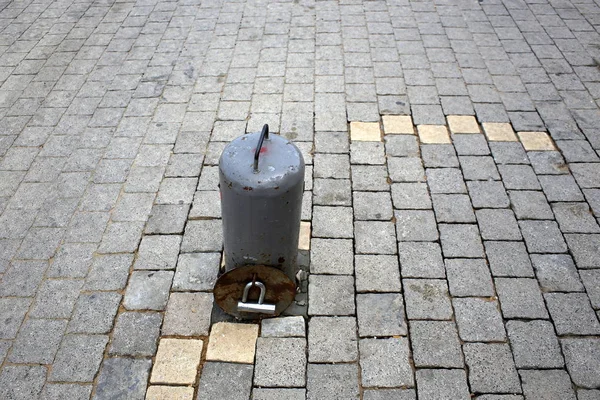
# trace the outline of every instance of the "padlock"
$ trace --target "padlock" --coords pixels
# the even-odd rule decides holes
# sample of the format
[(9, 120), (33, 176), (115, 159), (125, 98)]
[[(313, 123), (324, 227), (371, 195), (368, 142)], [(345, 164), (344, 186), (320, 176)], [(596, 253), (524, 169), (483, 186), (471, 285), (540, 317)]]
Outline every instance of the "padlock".
[[(267, 314), (271, 315), (275, 314), (276, 304), (268, 304), (264, 303), (265, 293), (266, 295), (266, 289), (265, 285), (261, 282), (257, 281), (253, 281), (247, 283), (244, 289), (241, 301), (238, 301), (237, 308), (237, 312), (245, 312)], [(248, 303), (248, 295), (249, 291), (253, 286), (257, 286), (260, 290), (259, 297), (257, 303)]]

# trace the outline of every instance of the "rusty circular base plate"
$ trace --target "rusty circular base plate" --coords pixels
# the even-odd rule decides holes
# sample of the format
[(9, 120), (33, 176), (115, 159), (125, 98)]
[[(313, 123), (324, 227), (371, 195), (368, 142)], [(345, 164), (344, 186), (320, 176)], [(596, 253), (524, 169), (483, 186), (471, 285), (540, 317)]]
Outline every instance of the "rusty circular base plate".
[[(230, 270), (218, 278), (214, 288), (214, 297), (216, 302), (221, 309), (227, 313), (241, 319), (257, 319), (268, 315), (262, 314), (243, 312), (238, 312), (237, 307), (242, 298), (244, 288), (248, 282), (252, 282), (254, 275), (256, 275), (256, 280), (261, 282), (266, 286), (266, 291), (264, 303), (276, 304), (275, 314), (267, 316), (276, 316), (282, 313), (291, 303), (294, 300), (296, 292), (296, 284), (282, 271), (273, 267), (261, 265), (248, 265)], [(256, 302), (259, 295), (259, 289), (256, 286), (249, 291), (247, 302)]]

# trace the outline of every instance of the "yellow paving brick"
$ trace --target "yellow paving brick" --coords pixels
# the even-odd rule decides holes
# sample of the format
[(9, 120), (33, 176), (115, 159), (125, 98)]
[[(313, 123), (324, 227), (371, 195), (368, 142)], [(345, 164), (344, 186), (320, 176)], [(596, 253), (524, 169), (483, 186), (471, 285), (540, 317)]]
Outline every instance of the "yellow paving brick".
[(415, 134), (414, 130), (412, 118), (410, 116), (400, 115), (386, 115), (382, 117), (383, 119), (384, 130), (385, 134)]
[(152, 383), (187, 384), (194, 384), (196, 377), (197, 369), (200, 363), (203, 344), (203, 341), (198, 339), (176, 339), (166, 338), (160, 340), (156, 357), (150, 381)]
[(483, 123), (483, 128), (486, 135), (489, 141), (518, 141), (518, 140), (511, 125), (508, 123)]
[(381, 137), (380, 126), (378, 122), (351, 122), (350, 127), (350, 135), (352, 141), (381, 141)]
[(222, 322), (214, 324), (212, 328), (207, 349), (206, 360), (244, 363), (250, 364), (254, 363), (255, 349), (258, 333), (258, 325), (252, 324), (242, 324)]
[(301, 250), (310, 250), (311, 234), (311, 224), (310, 222), (302, 221), (300, 225), (299, 242), (298, 248)]
[(444, 144), (451, 143), (447, 128), (443, 125), (418, 125), (418, 131), (419, 137), (421, 142), (427, 144)]
[(471, 134), (480, 133), (479, 127), (476, 120), (474, 116), (448, 116), (447, 118), (450, 131), (454, 134)]
[(148, 388), (146, 395), (145, 400), (193, 400), (194, 389), (191, 387), (162, 386), (154, 385)]
[(548, 134), (544, 132), (519, 132), (518, 135), (525, 149), (529, 151), (548, 151), (555, 150), (554, 144)]

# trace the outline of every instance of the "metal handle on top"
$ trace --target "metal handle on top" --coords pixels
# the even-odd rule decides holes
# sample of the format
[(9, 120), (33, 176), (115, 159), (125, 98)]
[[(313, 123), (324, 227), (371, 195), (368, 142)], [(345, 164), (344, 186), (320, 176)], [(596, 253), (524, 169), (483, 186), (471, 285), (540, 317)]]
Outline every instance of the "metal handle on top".
[(268, 124), (265, 124), (262, 129), (258, 144), (255, 151), (254, 158), (254, 171), (258, 173), (258, 166), (259, 158), (262, 147), (264, 140), (269, 138), (269, 129)]

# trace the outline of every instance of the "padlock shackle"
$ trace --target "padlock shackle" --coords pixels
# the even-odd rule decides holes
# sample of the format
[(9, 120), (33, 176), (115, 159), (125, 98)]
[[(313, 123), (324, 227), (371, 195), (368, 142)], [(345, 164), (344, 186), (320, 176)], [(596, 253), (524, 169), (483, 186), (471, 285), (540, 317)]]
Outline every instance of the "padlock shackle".
[(258, 281), (251, 281), (253, 282), (248, 282), (244, 288), (242, 299), (241, 301), (246, 304), (249, 291), (253, 286), (255, 286), (259, 287), (260, 291), (259, 298), (257, 304), (263, 304), (265, 296), (266, 288), (264, 284), (262, 282)]
[(258, 166), (259, 158), (262, 147), (264, 140), (269, 138), (269, 129), (268, 124), (265, 124), (262, 129), (258, 144), (255, 151), (254, 158), (254, 172), (258, 172)]

